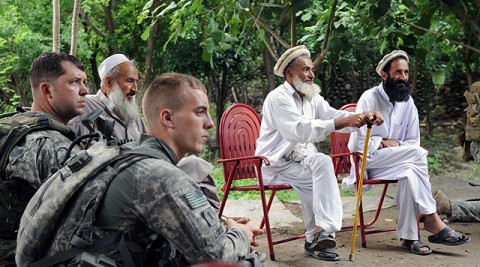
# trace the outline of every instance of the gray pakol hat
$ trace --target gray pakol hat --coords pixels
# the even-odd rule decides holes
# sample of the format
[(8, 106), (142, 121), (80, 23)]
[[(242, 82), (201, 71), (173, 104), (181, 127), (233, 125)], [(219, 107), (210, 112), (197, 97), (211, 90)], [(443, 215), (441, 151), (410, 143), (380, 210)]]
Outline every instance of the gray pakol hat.
[(276, 63), (274, 67), (274, 74), (280, 77), (284, 77), (284, 72), (289, 63), (293, 60), (301, 56), (305, 55), (309, 57), (310, 57), (310, 51), (304, 45), (300, 45), (291, 48), (284, 52), (281, 56)]
[(380, 62), (378, 64), (376, 70), (377, 74), (381, 76), (381, 73), (386, 64), (396, 57), (400, 56), (404, 57), (409, 63), (409, 59), (408, 56), (406, 52), (402, 50), (395, 50), (390, 53), (384, 56)]

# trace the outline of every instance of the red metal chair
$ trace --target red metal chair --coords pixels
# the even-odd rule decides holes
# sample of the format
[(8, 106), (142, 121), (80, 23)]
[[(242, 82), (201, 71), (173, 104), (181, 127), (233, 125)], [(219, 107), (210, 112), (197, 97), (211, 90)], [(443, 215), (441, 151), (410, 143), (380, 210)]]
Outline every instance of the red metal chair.
[[(256, 140), (259, 136), (261, 119), (257, 112), (251, 107), (242, 103), (236, 103), (229, 107), (223, 114), (220, 121), (219, 130), (219, 139), (221, 154), (221, 158), (217, 161), (223, 164), (223, 170), (225, 183), (222, 189), (224, 195), (221, 201), (219, 211), (219, 217), (221, 217), (230, 191), (260, 191), (263, 213), (263, 219), (259, 228), (265, 228), (270, 257), (273, 262), (275, 258), (273, 246), (282, 243), (306, 237), (301, 235), (273, 242), (268, 214), (276, 192), (280, 190), (288, 190), (293, 188), (289, 184), (269, 185), (264, 185), (262, 175), (261, 168), (262, 164), (269, 165), (269, 160), (263, 156), (255, 156)], [(254, 178), (251, 185), (235, 185), (234, 181)], [(271, 193), (267, 203), (265, 191), (270, 191)]]
[[(355, 168), (357, 183), (360, 176), (360, 165), (362, 154), (360, 153), (353, 153), (349, 151), (347, 147), (350, 135), (349, 133), (342, 133), (334, 132), (330, 134), (331, 150), (331, 155), (333, 162), (336, 175), (349, 174), (351, 167)], [(364, 180), (363, 185), (384, 185), (381, 195), (379, 199), (377, 208), (371, 221), (365, 223), (363, 210), (363, 206), (361, 203), (360, 206), (359, 215), (360, 221), (359, 225), (360, 229), (362, 243), (362, 247), (366, 248), (366, 235), (371, 234), (384, 232), (395, 231), (397, 228), (387, 228), (367, 230), (366, 228), (375, 224), (380, 214), (383, 202), (387, 192), (389, 184), (396, 183), (396, 180)], [(352, 103), (342, 106), (340, 109), (354, 112), (356, 107), (356, 103)], [(341, 227), (345, 229), (352, 228), (352, 225), (349, 225)], [(354, 163), (352, 167), (351, 156), (353, 157)], [(341, 183), (342, 179), (339, 179), (339, 183)]]

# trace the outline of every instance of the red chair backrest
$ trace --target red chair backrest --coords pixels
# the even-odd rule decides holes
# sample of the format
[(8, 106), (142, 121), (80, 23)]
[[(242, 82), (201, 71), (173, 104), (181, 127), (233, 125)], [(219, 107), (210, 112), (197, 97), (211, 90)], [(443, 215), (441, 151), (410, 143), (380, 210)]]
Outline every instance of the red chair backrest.
[[(236, 103), (229, 107), (222, 115), (219, 126), (219, 139), (221, 155), (221, 159), (227, 159), (250, 156), (254, 156), (256, 145), (256, 140), (259, 136), (261, 119), (257, 112), (253, 108), (246, 104), (240, 103)], [(236, 173), (234, 177), (235, 180), (256, 177), (255, 166), (255, 162), (248, 160), (250, 161), (244, 161), (235, 169)], [(234, 164), (225, 164), (223, 169), (225, 178), (229, 176), (230, 172), (235, 170)]]
[[(349, 174), (351, 165), (350, 155), (347, 154), (350, 153), (347, 147), (350, 135), (350, 133), (344, 133), (332, 132), (330, 138), (331, 148), (331, 152), (332, 156), (344, 154), (343, 155), (333, 159), (334, 163), (335, 172), (337, 175), (342, 174)], [(340, 108), (340, 110), (344, 110), (354, 112), (356, 108), (356, 103), (351, 103), (345, 105)]]

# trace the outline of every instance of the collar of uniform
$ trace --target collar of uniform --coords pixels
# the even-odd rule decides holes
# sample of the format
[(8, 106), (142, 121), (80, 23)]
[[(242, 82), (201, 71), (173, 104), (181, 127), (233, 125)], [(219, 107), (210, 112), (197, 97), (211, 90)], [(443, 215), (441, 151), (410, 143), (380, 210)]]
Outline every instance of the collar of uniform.
[(172, 164), (177, 165), (178, 161), (178, 159), (174, 152), (170, 147), (170, 146), (160, 139), (150, 135), (142, 134), (139, 139), (138, 144), (140, 146), (144, 146), (153, 147), (154, 149), (164, 151), (170, 160)]
[(108, 110), (113, 111), (114, 107), (114, 105), (112, 101), (105, 95), (101, 89), (99, 89), (96, 95), (107, 108)]

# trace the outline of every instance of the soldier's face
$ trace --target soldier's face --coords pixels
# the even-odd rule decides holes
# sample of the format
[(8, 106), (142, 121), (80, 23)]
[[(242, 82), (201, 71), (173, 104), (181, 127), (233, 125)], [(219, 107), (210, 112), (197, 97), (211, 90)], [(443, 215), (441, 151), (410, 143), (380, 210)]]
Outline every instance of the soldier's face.
[(51, 90), (49, 90), (48, 100), (57, 117), (66, 123), (71, 119), (83, 113), (85, 106), (85, 95), (88, 94), (88, 90), (85, 85), (87, 77), (84, 71), (80, 70), (76, 66), (69, 62), (62, 62), (62, 66), (64, 70), (64, 74), (60, 76), (57, 80), (50, 83), (49, 84)]
[(209, 113), (209, 102), (206, 93), (200, 90), (190, 88), (190, 89), (185, 90), (184, 94), (185, 100), (182, 108), (173, 113), (173, 121), (175, 129), (175, 133), (174, 142), (177, 148), (178, 155), (182, 157), (186, 153), (202, 153), (204, 145), (208, 137), (208, 130), (212, 128), (214, 125)]

